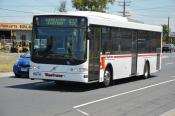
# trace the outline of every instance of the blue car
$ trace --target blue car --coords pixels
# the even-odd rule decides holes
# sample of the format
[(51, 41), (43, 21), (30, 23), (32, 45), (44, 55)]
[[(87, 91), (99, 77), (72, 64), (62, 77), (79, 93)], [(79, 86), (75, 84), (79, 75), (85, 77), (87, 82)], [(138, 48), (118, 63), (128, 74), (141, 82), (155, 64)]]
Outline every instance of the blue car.
[(15, 77), (29, 77), (29, 73), (30, 63), (30, 53), (29, 52), (27, 53), (23, 53), (21, 54), (19, 59), (17, 61), (15, 65), (14, 63), (13, 69), (14, 75), (15, 73)]

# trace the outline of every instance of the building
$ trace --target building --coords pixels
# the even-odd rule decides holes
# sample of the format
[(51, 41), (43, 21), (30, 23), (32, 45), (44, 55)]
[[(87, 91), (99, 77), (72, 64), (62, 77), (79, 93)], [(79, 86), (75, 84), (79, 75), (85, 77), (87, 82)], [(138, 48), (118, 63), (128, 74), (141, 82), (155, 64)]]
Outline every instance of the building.
[(30, 46), (31, 39), (32, 25), (30, 24), (23, 24), (7, 23), (0, 23), (0, 49), (4, 48), (8, 48), (9, 49), (14, 48), (18, 49), (18, 47)]

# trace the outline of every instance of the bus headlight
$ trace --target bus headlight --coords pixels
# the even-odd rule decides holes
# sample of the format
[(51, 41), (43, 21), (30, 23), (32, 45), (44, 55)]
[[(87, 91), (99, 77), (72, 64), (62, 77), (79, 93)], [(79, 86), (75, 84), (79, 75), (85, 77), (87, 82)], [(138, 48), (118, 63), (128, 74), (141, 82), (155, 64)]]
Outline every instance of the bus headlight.
[(87, 72), (89, 70), (86, 68), (79, 68), (79, 72)]
[(81, 72), (79, 73), (87, 72), (89, 70), (86, 68), (71, 68), (70, 71), (73, 72)]
[(31, 69), (36, 70), (40, 69), (40, 66), (31, 65), (30, 68)]

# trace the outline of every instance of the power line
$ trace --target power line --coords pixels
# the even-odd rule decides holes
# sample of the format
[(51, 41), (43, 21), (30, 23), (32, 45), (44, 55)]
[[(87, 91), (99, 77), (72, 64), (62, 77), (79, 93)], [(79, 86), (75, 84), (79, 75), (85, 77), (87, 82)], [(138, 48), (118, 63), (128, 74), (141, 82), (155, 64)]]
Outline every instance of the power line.
[(155, 7), (147, 8), (135, 9), (132, 10), (151, 10), (156, 9), (169, 8), (174, 8), (174, 6), (158, 6), (160, 7)]
[(4, 10), (14, 12), (18, 12), (31, 14), (36, 14), (36, 13), (25, 11), (15, 10), (3, 8), (0, 8), (2, 10)]
[(151, 15), (146, 15), (135, 13), (136, 14), (132, 14), (132, 16), (143, 17), (145, 17), (153, 19), (159, 19), (166, 18), (168, 16), (163, 16)]
[(34, 15), (27, 15), (25, 16), (23, 15), (19, 16), (21, 15), (13, 16), (8, 16), (10, 15), (7, 16), (3, 15), (5, 16), (0, 16), (1, 17), (30, 17)]
[[(156, 10), (152, 10), (151, 13), (152, 14), (154, 15), (155, 14), (168, 15), (166, 14), (173, 15), (175, 16), (175, 12), (171, 12), (170, 10), (165, 11), (165, 10), (158, 11)], [(138, 12), (143, 14), (148, 13), (150, 14), (149, 11), (145, 11), (147, 10), (143, 11), (136, 11)], [(135, 11), (137, 10), (130, 10), (133, 12), (137, 12)]]
[(5, 5), (7, 8), (7, 6), (10, 7), (27, 7), (31, 8), (36, 7), (57, 7), (57, 5)]
[(134, 12), (130, 14), (135, 15), (146, 16), (150, 16), (154, 17), (152, 16), (156, 17), (154, 16), (158, 17), (162, 17), (166, 16), (166, 18), (168, 14), (163, 15), (161, 14), (156, 13), (156, 14), (154, 13), (150, 14), (151, 13), (147, 14), (143, 13), (145, 14), (141, 13), (136, 12), (138, 13)]

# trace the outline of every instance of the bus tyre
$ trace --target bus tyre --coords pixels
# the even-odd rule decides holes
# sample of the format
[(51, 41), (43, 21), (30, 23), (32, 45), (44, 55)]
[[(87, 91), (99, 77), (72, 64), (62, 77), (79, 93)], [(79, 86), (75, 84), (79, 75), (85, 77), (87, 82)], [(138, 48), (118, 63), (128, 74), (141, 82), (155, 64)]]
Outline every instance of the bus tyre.
[(148, 63), (146, 63), (144, 69), (144, 71), (143, 78), (146, 79), (150, 77), (150, 68)]
[(110, 85), (112, 77), (111, 72), (109, 68), (106, 68), (105, 72), (104, 73), (104, 77), (103, 86), (106, 87)]

